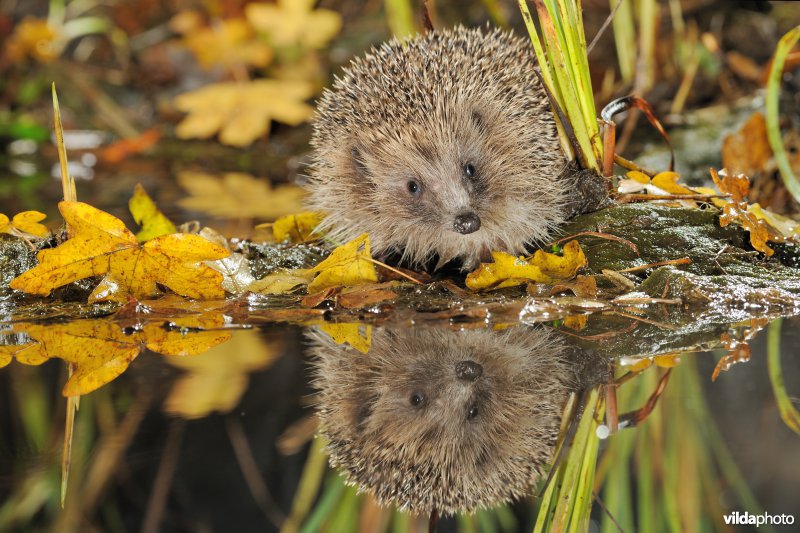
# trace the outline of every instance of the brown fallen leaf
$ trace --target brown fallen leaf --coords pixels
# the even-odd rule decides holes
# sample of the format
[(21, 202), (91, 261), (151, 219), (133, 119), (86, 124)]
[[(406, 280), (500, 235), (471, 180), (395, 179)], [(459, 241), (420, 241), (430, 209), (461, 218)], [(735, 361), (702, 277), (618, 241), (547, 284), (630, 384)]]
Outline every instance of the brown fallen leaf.
[(550, 295), (552, 295), (569, 290), (573, 292), (578, 297), (590, 299), (596, 298), (597, 294), (597, 286), (595, 278), (592, 276), (578, 276), (572, 281), (566, 281), (560, 282), (553, 286), (550, 291)]
[(343, 289), (336, 298), (337, 304), (345, 308), (358, 309), (378, 303), (394, 300), (398, 296), (395, 292), (387, 288), (383, 288), (385, 284), (373, 285), (375, 286), (365, 285), (361, 285), (356, 287)]
[(763, 172), (773, 155), (767, 136), (766, 121), (763, 115), (759, 112), (755, 112), (741, 127), (738, 131), (725, 137), (722, 146), (722, 164), (732, 175), (743, 174), (753, 177)]

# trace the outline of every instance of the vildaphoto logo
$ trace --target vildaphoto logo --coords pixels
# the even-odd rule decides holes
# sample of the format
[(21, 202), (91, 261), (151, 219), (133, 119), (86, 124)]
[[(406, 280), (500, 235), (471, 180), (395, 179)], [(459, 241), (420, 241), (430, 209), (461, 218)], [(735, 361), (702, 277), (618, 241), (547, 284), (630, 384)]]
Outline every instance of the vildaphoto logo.
[(792, 525), (795, 521), (794, 516), (790, 514), (771, 514), (767, 513), (757, 514), (751, 514), (747, 512), (733, 512), (723, 516), (726, 525), (754, 525), (758, 527), (762, 525)]

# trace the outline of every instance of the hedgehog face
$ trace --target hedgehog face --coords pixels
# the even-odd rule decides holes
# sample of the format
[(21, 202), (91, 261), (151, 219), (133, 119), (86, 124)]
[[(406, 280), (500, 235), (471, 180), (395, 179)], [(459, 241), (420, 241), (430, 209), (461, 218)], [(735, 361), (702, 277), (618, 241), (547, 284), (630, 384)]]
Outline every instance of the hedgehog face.
[(551, 230), (563, 220), (572, 178), (563, 174), (565, 160), (559, 146), (554, 123), (545, 94), (533, 72), (536, 63), (528, 43), (509, 34), (460, 28), (430, 33), (402, 44), (394, 41), (354, 61), (320, 101), (314, 123), (314, 167), (309, 184), (312, 208), (329, 213), (323, 228), (336, 237), (350, 239), (366, 231), (370, 236), (373, 251), (378, 255), (397, 251), (411, 264), (421, 265), (438, 256), (438, 266), (458, 257), (467, 270), (493, 250), (521, 253), (528, 242), (546, 238)]
[(479, 331), (462, 332), (378, 330), (373, 333), (371, 350), (365, 356), (320, 334), (313, 336), (322, 431), (328, 439), (331, 463), (344, 469), (351, 481), (374, 494), (379, 501), (423, 514), (435, 509), (447, 514), (488, 506), (503, 500), (523, 496), (543, 473), (557, 439), (561, 410), (572, 384), (562, 345), (544, 331), (516, 328), (501, 332)]

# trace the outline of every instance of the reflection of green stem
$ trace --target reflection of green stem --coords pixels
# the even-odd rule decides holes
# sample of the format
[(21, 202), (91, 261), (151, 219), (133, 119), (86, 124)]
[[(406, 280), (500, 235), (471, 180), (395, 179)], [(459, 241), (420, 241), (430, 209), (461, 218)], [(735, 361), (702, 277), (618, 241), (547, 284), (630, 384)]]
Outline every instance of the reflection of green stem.
[(781, 417), (788, 427), (796, 433), (800, 435), (800, 412), (794, 407), (786, 390), (783, 378), (780, 357), (780, 336), (782, 319), (776, 319), (768, 326), (767, 341), (767, 354), (768, 370), (771, 383)]
[(778, 107), (779, 103), (779, 94), (785, 58), (800, 39), (800, 26), (796, 26), (782, 37), (776, 49), (771, 69), (768, 78), (766, 100), (766, 118), (768, 139), (777, 165), (785, 185), (796, 201), (800, 202), (800, 182), (793, 172), (784, 147), (780, 131)]
[(326, 457), (323, 451), (326, 444), (326, 440), (318, 436), (313, 442), (307, 459), (290, 514), (282, 528), (282, 533), (293, 533), (297, 531), (311, 507), (318, 492), (327, 464)]
[(313, 512), (303, 526), (300, 533), (312, 533), (320, 530), (323, 523), (326, 520), (341, 496), (346, 487), (343, 481), (336, 476), (330, 476), (322, 495)]

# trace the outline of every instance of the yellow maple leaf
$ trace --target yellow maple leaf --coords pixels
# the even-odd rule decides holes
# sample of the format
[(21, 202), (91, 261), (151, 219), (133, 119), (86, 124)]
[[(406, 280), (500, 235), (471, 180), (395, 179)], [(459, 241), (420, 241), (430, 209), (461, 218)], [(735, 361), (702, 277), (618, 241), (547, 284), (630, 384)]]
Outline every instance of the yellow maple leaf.
[(180, 138), (208, 138), (219, 132), (220, 142), (231, 146), (244, 147), (268, 133), (271, 119), (294, 127), (307, 120), (313, 114), (313, 108), (304, 102), (314, 94), (314, 86), (310, 82), (287, 80), (266, 80), (262, 79), (244, 83), (226, 82), (209, 85), (197, 90), (179, 95), (174, 101), (176, 108), (190, 114), (176, 126), (176, 135)]
[(353, 286), (368, 283), (374, 283), (378, 281), (377, 273), (371, 257), (369, 238), (368, 234), (364, 233), (351, 241), (334, 249), (326, 259), (311, 269), (319, 275), (308, 285), (308, 293), (313, 294), (330, 287), (343, 286)]
[(37, 211), (24, 211), (14, 216), (11, 220), (5, 215), (0, 212), (0, 233), (6, 233), (18, 236), (30, 235), (38, 237), (44, 237), (49, 233), (45, 225), (38, 223), (42, 220), (46, 218), (46, 215)]
[(288, 240), (294, 243), (304, 242), (309, 240), (318, 239), (321, 235), (313, 232), (326, 216), (322, 213), (318, 212), (302, 212), (302, 213), (283, 216), (277, 219), (272, 226), (273, 235), (275, 240), (280, 243)]
[(157, 294), (157, 282), (181, 295), (197, 299), (225, 297), (221, 286), (222, 276), (201, 262), (227, 257), (228, 251), (196, 235), (174, 234), (158, 237), (141, 245), (120, 220), (87, 204), (76, 202), (59, 202), (59, 209), (74, 235), (56, 248), (40, 251), (37, 257), (39, 265), (15, 278), (10, 284), (12, 288), (40, 296), (47, 296), (53, 289), (87, 277), (105, 275), (103, 280), (90, 297), (90, 302), (104, 299), (125, 300), (127, 293), (139, 299)]
[(217, 66), (233, 68), (244, 66), (266, 67), (272, 59), (273, 55), (271, 48), (265, 43), (259, 40), (246, 20), (239, 18), (233, 18), (220, 21), (211, 27), (199, 28), (193, 28), (185, 33), (182, 43), (194, 54), (201, 66), (207, 69)]
[(362, 353), (367, 353), (371, 346), (371, 340), (372, 326), (358, 323), (352, 323), (350, 324), (329, 324), (319, 325), (320, 329), (329, 335), (333, 341), (339, 344), (347, 343), (355, 349)]
[(147, 193), (141, 184), (136, 184), (133, 195), (129, 202), (129, 209), (135, 221), (142, 228), (136, 235), (137, 240), (141, 243), (160, 236), (175, 233), (177, 230), (175, 226), (158, 208), (155, 203)]
[(202, 212), (222, 218), (262, 218), (273, 219), (300, 209), (306, 193), (301, 188), (294, 185), (279, 185), (271, 188), (269, 181), (241, 173), (226, 173), (220, 178), (207, 173), (186, 171), (178, 174), (178, 182), (190, 193), (190, 197), (179, 200), (178, 204), (187, 209)]
[(278, 0), (276, 4), (268, 3), (249, 3), (245, 8), (245, 16), (255, 30), (266, 33), (273, 45), (285, 47), (323, 48), (338, 33), (341, 27), (341, 16), (336, 12), (325, 9), (313, 9), (316, 0)]
[(515, 286), (531, 281), (550, 284), (574, 277), (579, 269), (586, 264), (586, 258), (578, 242), (574, 240), (567, 243), (563, 249), (563, 256), (548, 253), (538, 249), (532, 258), (528, 259), (513, 256), (503, 252), (492, 252), (494, 263), (482, 263), (476, 270), (466, 276), (466, 286), (472, 290), (493, 289)]

